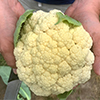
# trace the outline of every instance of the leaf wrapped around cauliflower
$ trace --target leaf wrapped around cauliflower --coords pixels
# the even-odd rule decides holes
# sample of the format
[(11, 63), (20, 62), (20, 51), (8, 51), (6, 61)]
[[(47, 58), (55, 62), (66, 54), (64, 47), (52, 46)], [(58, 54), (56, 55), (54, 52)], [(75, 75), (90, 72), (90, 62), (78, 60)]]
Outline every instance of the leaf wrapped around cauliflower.
[[(52, 94), (56, 94), (56, 95), (66, 92), (64, 91), (69, 91), (75, 87), (76, 85), (84, 83), (89, 80), (91, 75), (92, 65), (94, 61), (94, 56), (92, 52), (90, 51), (92, 44), (92, 40), (89, 34), (84, 29), (80, 22), (70, 18), (66, 15), (67, 18), (63, 17), (65, 16), (61, 11), (57, 10), (52, 10), (49, 12), (45, 12), (40, 10), (35, 12), (29, 17), (27, 19), (21, 28), (20, 33), (20, 39), (18, 36), (18, 42), (15, 42), (16, 46), (14, 50), (14, 54), (16, 58), (17, 74), (18, 72), (19, 79), (26, 83), (35, 94), (41, 96), (48, 96)], [(60, 19), (63, 18), (62, 20)]]

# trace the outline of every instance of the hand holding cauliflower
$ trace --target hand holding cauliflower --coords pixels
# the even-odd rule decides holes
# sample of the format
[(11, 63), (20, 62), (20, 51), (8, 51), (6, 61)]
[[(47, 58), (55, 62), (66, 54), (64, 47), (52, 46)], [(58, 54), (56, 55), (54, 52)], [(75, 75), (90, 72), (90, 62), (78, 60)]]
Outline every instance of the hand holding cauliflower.
[[(65, 14), (64, 16), (61, 11), (57, 10), (53, 10), (49, 12), (45, 12), (40, 10), (39, 11), (32, 13), (32, 15), (28, 17), (28, 18), (23, 25), (20, 32), (20, 38), (18, 38), (18, 41), (14, 50), (14, 54), (16, 58), (17, 74), (18, 72), (19, 79), (25, 82), (36, 95), (43, 96), (48, 96), (52, 94), (56, 94), (57, 95), (65, 92), (70, 90), (74, 87), (79, 84), (84, 83), (89, 80), (91, 75), (92, 65), (94, 61), (94, 56), (92, 52), (90, 51), (92, 44), (92, 40), (90, 36), (84, 29), (82, 25), (75, 25), (71, 22), (69, 17), (64, 18)], [(66, 19), (67, 18), (69, 18), (69, 21)], [(61, 22), (61, 18), (63, 19)]]

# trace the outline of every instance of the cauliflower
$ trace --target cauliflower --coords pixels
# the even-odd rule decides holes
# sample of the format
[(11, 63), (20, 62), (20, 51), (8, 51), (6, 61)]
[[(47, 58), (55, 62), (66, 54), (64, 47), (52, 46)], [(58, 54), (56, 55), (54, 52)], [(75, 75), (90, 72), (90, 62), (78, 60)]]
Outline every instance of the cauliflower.
[(18, 40), (15, 44), (14, 54), (16, 59), (16, 63), (18, 76), (21, 81), (25, 82), (36, 95), (43, 96), (48, 96), (52, 94), (53, 94), (57, 95), (66, 92), (64, 91), (69, 91), (75, 87), (76, 85), (84, 83), (89, 80), (91, 75), (92, 65), (94, 62), (94, 56), (92, 52), (90, 51), (92, 44), (92, 40), (89, 34), (84, 29), (82, 25), (77, 21), (65, 15), (59, 10), (52, 10), (49, 12), (45, 12), (41, 10), (40, 10), (31, 14), (25, 21), (25, 22), (21, 28), (20, 33)]

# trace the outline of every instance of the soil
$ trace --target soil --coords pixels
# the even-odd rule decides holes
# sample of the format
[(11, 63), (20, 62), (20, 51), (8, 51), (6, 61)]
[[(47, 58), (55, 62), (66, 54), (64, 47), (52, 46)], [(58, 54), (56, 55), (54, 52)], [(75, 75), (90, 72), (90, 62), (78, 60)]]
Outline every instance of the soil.
[[(100, 76), (97, 76), (92, 70), (92, 76), (90, 80), (86, 83), (79, 86), (75, 88), (73, 93), (69, 96), (67, 100), (100, 100)], [(6, 88), (6, 86), (3, 82), (1, 78), (0, 79), (0, 100), (3, 100)], [(32, 99), (30, 100), (58, 100), (56, 96), (52, 96), (47, 98), (36, 96), (32, 93)]]
[(0, 76), (0, 100), (4, 100), (3, 99), (5, 92), (6, 86), (3, 82)]

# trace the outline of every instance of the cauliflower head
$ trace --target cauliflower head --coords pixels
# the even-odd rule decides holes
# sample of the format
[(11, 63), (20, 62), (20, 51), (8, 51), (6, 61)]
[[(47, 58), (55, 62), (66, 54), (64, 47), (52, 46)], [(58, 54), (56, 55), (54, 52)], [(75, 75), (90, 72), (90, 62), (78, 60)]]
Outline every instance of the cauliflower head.
[(76, 85), (84, 83), (89, 80), (91, 75), (92, 65), (94, 61), (94, 56), (92, 52), (90, 51), (92, 44), (92, 40), (89, 34), (84, 29), (82, 25), (78, 26), (71, 24), (67, 21), (62, 21), (57, 24), (58, 20), (57, 12), (59, 12), (63, 14), (60, 10), (52, 10), (49, 12), (45, 12), (41, 10), (34, 12), (24, 23), (20, 33), (21, 34), (21, 38), (19, 39), (17, 44), (14, 50), (14, 54), (16, 59), (17, 72), (20, 80), (21, 80), (26, 83), (35, 94), (41, 96), (48, 96), (52, 94), (53, 94), (57, 95), (73, 89)]

